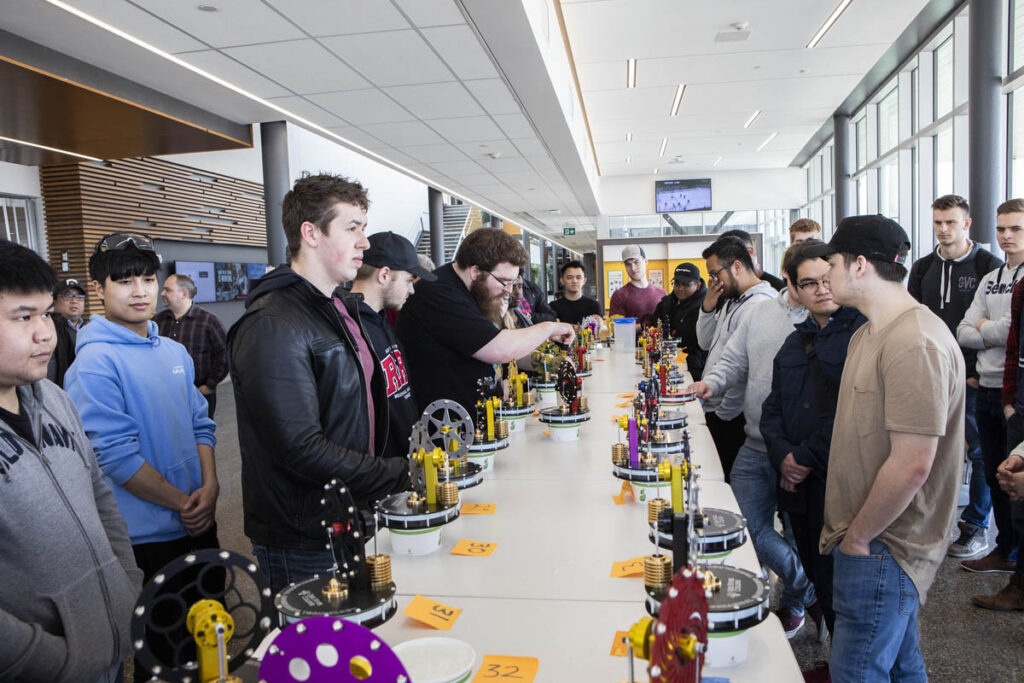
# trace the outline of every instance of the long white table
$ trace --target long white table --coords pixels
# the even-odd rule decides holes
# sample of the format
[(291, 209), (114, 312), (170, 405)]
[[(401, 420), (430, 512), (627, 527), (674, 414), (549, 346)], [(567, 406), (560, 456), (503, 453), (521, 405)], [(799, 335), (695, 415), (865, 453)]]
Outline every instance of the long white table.
[[(496, 454), (493, 467), (481, 485), (462, 492), (463, 502), (496, 503), (494, 515), (464, 515), (444, 529), (441, 550), (423, 557), (392, 556), (394, 578), (399, 590), (399, 613), (376, 630), (391, 646), (413, 638), (448, 636), (464, 640), (476, 649), (478, 667), (487, 654), (540, 658), (537, 681), (620, 681), (626, 678), (626, 659), (609, 655), (615, 632), (626, 630), (645, 613), (642, 577), (610, 578), (612, 563), (654, 552), (647, 535), (645, 507), (631, 502), (617, 506), (611, 498), (622, 486), (611, 474), (610, 449), (618, 434), (611, 416), (626, 413), (617, 394), (632, 391), (641, 374), (631, 355), (606, 350), (598, 352), (593, 376), (583, 381), (593, 414), (577, 442), (553, 442), (543, 435), (544, 426), (530, 416), (525, 434), (513, 436), (509, 448)], [(759, 681), (802, 681), (801, 673), (778, 620), (773, 616), (750, 631), (750, 656), (744, 664), (726, 669), (705, 669), (705, 676), (722, 676), (736, 683)], [(693, 460), (701, 467), (701, 501), (707, 506), (739, 510), (730, 488), (722, 482), (721, 466), (697, 402), (687, 404)], [(400, 614), (417, 593), (464, 611), (449, 632), (437, 631)], [(450, 555), (450, 550), (459, 539), (498, 543), (492, 555), (479, 558)], [(730, 556), (729, 564), (760, 572), (756, 556), (749, 541)], [(647, 681), (644, 661), (636, 660), (637, 681)], [(379, 551), (391, 552), (387, 532), (380, 533)]]

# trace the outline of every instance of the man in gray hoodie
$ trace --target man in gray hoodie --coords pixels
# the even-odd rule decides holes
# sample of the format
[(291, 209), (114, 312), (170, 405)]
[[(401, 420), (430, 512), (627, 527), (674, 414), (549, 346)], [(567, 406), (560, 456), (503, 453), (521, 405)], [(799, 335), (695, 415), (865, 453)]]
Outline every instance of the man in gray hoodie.
[[(776, 298), (777, 292), (769, 284), (760, 280), (750, 255), (741, 238), (726, 236), (718, 239), (703, 251), (708, 274), (708, 290), (700, 309), (696, 326), (697, 341), (700, 347), (708, 351), (704, 373), (708, 373), (721, 359), (727, 342), (757, 301)], [(730, 482), (730, 473), (737, 453), (744, 440), (744, 386), (734, 386), (723, 392), (709, 397), (703, 402), (706, 424), (711, 434), (723, 468), (726, 482)]]
[[(710, 363), (701, 380), (688, 388), (706, 402), (715, 397), (737, 392), (742, 396), (746, 439), (738, 451), (731, 473), (731, 486), (748, 525), (748, 531), (760, 561), (782, 579), (784, 586), (778, 615), (789, 638), (803, 627), (805, 608), (811, 608), (821, 636), (825, 633), (823, 612), (817, 607), (814, 589), (804, 571), (797, 553), (774, 528), (777, 475), (769, 460), (766, 445), (759, 428), (763, 403), (771, 390), (774, 357), (785, 340), (794, 330), (794, 326), (806, 319), (807, 311), (784, 289), (780, 296), (763, 298), (751, 303), (714, 364)], [(783, 273), (792, 254), (798, 247), (790, 247), (783, 260)]]
[(0, 577), (0, 680), (92, 682), (116, 681), (122, 659), (130, 653), (130, 616), (141, 587), (141, 573), (136, 566), (126, 528), (84, 432), (77, 412), (68, 395), (44, 377), (56, 337), (50, 316), (55, 276), (47, 264), (33, 251), (7, 241), (0, 241), (0, 491)]

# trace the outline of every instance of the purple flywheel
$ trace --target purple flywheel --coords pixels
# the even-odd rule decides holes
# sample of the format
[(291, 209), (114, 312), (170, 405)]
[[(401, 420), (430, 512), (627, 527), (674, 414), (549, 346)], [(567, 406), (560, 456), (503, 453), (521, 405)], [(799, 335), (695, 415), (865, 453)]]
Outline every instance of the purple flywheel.
[(367, 681), (385, 683), (410, 683), (410, 677), (397, 656), (386, 643), (364, 626), (335, 617), (321, 616), (308, 618), (290, 625), (277, 636), (265, 654), (259, 672), (260, 683), (325, 682), (342, 683)]

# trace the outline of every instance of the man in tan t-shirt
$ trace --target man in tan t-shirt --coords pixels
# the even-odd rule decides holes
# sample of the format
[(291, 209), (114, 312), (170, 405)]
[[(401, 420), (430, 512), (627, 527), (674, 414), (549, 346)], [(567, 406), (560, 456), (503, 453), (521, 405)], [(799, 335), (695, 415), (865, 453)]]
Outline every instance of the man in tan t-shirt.
[(829, 276), (834, 302), (859, 309), (869, 320), (851, 338), (841, 383), (829, 461), (821, 553), (833, 552), (835, 627), (829, 670), (833, 681), (928, 680), (919, 646), (917, 613), (944, 555), (957, 504), (963, 449), (965, 368), (957, 343), (942, 320), (914, 300), (902, 286), (909, 240), (900, 225), (882, 216), (854, 216), (841, 221), (831, 241), (820, 249), (831, 265)]

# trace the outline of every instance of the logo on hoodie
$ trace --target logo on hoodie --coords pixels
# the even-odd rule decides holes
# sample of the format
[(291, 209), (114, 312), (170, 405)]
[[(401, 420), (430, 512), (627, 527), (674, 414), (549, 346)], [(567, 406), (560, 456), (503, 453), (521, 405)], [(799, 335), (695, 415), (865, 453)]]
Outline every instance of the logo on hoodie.
[(185, 369), (183, 365), (177, 365), (172, 368), (172, 375), (185, 375)]
[[(21, 438), (11, 432), (5, 431), (0, 431), (0, 474), (7, 478), (12, 465), (17, 462), (26, 451), (25, 445)], [(78, 451), (77, 444), (73, 438), (71, 432), (64, 426), (56, 423), (48, 422), (41, 425), (41, 439), (43, 448), (60, 446)]]
[(408, 377), (401, 351), (393, 347), (391, 352), (381, 360), (381, 367), (385, 375), (387, 388), (387, 397), (390, 398), (402, 389), (408, 385)]

